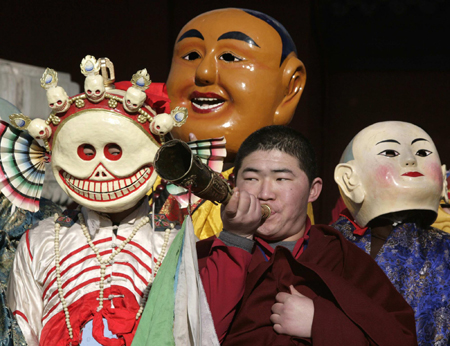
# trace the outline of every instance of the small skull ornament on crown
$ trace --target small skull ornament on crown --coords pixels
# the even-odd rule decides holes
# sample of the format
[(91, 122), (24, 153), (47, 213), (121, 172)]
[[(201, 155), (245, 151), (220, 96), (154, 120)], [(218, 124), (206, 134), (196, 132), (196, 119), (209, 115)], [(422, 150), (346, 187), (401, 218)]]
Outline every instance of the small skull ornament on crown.
[(47, 92), (47, 98), (49, 107), (56, 113), (62, 113), (67, 111), (70, 106), (69, 99), (68, 95), (62, 87), (57, 86), (58, 80), (56, 71), (49, 68), (47, 68), (44, 73), (40, 81), (42, 86)]
[(100, 69), (100, 62), (96, 60), (94, 56), (88, 55), (82, 60), (80, 66), (82, 74), (86, 76), (84, 87), (86, 97), (92, 102), (97, 103), (102, 101), (105, 97), (106, 91), (103, 78), (99, 73)]
[(57, 72), (50, 68), (46, 69), (40, 81), (47, 94), (48, 104), (52, 111), (47, 120), (36, 119), (32, 120), (23, 114), (14, 114), (10, 116), (12, 125), (21, 130), (27, 130), (32, 137), (42, 140), (47, 151), (51, 153), (52, 143), (58, 128), (64, 120), (82, 110), (101, 109), (113, 109), (117, 112), (141, 124), (148, 133), (154, 135), (155, 140), (160, 143), (164, 143), (164, 136), (175, 127), (179, 127), (185, 123), (188, 115), (185, 107), (177, 107), (169, 113), (158, 113), (146, 102), (147, 96), (145, 92), (149, 87), (151, 83), (150, 77), (146, 69), (139, 70), (132, 77), (131, 81), (132, 85), (125, 91), (115, 89), (113, 84), (114, 80), (114, 66), (108, 58), (97, 59), (91, 55), (87, 55), (81, 62), (80, 66), (81, 72), (86, 77), (84, 85), (84, 93), (70, 98), (62, 87), (57, 86), (58, 81)]

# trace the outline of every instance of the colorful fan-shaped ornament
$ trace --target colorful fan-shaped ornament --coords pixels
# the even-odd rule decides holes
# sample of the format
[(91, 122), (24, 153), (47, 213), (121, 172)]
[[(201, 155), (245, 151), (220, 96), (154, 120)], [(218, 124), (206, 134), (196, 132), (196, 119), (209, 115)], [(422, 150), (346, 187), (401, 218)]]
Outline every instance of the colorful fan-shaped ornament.
[[(209, 166), (214, 171), (219, 173), (222, 172), (223, 162), (226, 156), (226, 149), (225, 147), (226, 141), (224, 137), (218, 137), (220, 138), (215, 138), (203, 140), (198, 140), (187, 143), (189, 146), (193, 154), (198, 156), (205, 165)], [(180, 205), (181, 208), (186, 208), (189, 203), (189, 195), (187, 190), (181, 187), (169, 183), (166, 188), (169, 193), (174, 196)], [(194, 204), (200, 199), (192, 194), (190, 203)]]
[(39, 201), (42, 191), (45, 172), (45, 149), (41, 146), (27, 133), (11, 127), (8, 123), (1, 121), (0, 124), (0, 190), (15, 206), (24, 209), (34, 212), (39, 211)]

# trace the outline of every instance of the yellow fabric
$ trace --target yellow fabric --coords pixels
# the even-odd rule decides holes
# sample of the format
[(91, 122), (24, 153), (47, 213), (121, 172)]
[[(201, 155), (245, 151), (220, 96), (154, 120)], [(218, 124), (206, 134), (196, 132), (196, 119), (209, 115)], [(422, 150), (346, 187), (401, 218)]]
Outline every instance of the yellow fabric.
[(311, 225), (314, 225), (315, 223), (313, 209), (313, 207), (311, 203), (308, 203), (307, 212), (307, 214), (311, 222)]
[(431, 226), (437, 228), (444, 231), (448, 233), (450, 233), (450, 214), (446, 213), (442, 208), (441, 205), (438, 210), (438, 215), (435, 223)]
[[(220, 213), (220, 204), (215, 204), (210, 201), (204, 201), (194, 212), (192, 215), (192, 219), (196, 236), (200, 239), (205, 239), (214, 235), (218, 235), (222, 230), (223, 226)], [(313, 207), (311, 203), (309, 203), (307, 213), (311, 221), (312, 226), (314, 223)], [(233, 168), (230, 169), (221, 173), (226, 180), (232, 172)], [(154, 188), (160, 184), (161, 179), (159, 176), (154, 184)]]

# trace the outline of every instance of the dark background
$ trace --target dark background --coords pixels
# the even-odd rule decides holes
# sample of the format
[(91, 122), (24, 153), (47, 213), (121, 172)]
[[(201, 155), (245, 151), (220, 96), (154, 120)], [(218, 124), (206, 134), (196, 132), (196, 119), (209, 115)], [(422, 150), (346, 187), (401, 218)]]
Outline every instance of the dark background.
[(71, 73), (73, 80), (83, 85), (84, 79), (79, 70), (80, 61), (87, 53), (98, 57), (107, 56), (115, 63), (116, 80), (129, 80), (138, 69), (147, 68), (154, 82), (164, 82), (169, 72), (173, 43), (182, 26), (195, 16), (212, 9), (227, 7), (242, 7), (262, 11), (279, 20), (288, 30), (296, 43), (300, 59), (305, 63), (308, 75), (306, 87), (291, 126), (301, 131), (312, 141), (318, 154), (320, 174), (325, 184), (321, 198), (314, 204), (316, 220), (325, 224), (330, 221), (332, 208), (339, 194), (333, 178), (334, 169), (346, 145), (359, 130), (377, 121), (396, 120), (412, 122), (424, 128), (434, 139), (442, 160), (450, 165), (449, 125), (450, 93), (450, 6), (447, 0), (320, 0), (234, 1), (182, 1), (178, 0), (158, 1), (95, 0), (65, 1), (2, 1), (0, 9), (0, 58)]

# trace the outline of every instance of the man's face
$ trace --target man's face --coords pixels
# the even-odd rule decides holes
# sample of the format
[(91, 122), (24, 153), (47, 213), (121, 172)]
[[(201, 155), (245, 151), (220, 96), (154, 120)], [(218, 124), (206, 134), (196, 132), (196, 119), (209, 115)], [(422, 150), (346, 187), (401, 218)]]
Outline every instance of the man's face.
[(244, 139), (256, 130), (274, 123), (274, 116), (277, 107), (283, 99), (285, 91), (282, 87), (282, 69), (280, 65), (282, 46), (281, 38), (275, 30), (265, 22), (238, 9), (226, 9), (205, 13), (195, 18), (182, 29), (175, 44), (171, 69), (167, 82), (168, 93), (171, 100), (171, 107), (182, 106), (188, 108), (189, 116), (187, 122), (183, 127), (173, 129), (174, 136), (188, 142), (190, 133), (194, 133), (199, 139), (226, 136), (227, 148), (230, 158), (234, 156)]
[(307, 213), (307, 204), (315, 199), (310, 196), (310, 185), (307, 176), (299, 166), (298, 159), (286, 153), (277, 150), (267, 151), (258, 150), (244, 158), (241, 168), (238, 173), (236, 184), (241, 191), (245, 191), (257, 197), (261, 204), (266, 204), (270, 206), (272, 214), (257, 230), (257, 234), (263, 238), (270, 241), (287, 240), (297, 240), (303, 235)]
[(437, 209), (443, 186), (443, 177), (440, 160), (435, 146), (428, 134), (418, 127), (412, 124), (400, 122), (383, 122), (371, 126), (359, 134), (355, 139), (353, 149), (358, 174), (365, 191), (366, 199), (365, 203), (369, 203), (375, 211), (380, 210), (378, 215), (402, 210), (419, 209)]

